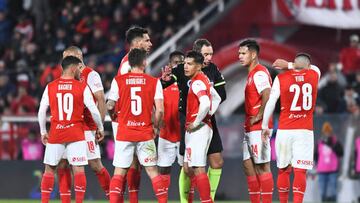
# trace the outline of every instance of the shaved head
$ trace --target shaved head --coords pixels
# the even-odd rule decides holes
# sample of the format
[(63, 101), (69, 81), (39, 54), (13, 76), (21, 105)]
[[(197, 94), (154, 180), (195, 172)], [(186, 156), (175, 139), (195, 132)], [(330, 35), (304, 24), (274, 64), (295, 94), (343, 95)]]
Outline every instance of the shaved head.
[(83, 56), (82, 52), (80, 48), (76, 46), (71, 46), (67, 48), (63, 51), (63, 58), (64, 58), (68, 56), (73, 56), (79, 58), (82, 62), (83, 60)]
[(295, 59), (294, 63), (295, 61), (295, 68), (302, 69), (302, 68), (306, 68), (310, 67), (311, 63), (311, 59), (310, 55), (309, 55), (305, 53), (300, 53), (296, 55)]

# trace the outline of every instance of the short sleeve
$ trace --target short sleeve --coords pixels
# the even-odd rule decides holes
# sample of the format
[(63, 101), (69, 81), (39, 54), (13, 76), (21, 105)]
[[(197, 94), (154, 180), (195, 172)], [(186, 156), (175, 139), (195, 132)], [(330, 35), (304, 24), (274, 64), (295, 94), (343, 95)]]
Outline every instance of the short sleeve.
[(110, 100), (117, 101), (119, 98), (119, 90), (118, 85), (115, 79), (113, 79), (111, 85), (110, 92), (109, 90), (108, 100)]
[(193, 83), (192, 81), (191, 88), (194, 93), (194, 94), (198, 96), (198, 98), (202, 96), (206, 91), (206, 86), (204, 82), (200, 80), (195, 80)]
[(163, 94), (163, 90), (160, 80), (157, 80), (156, 88), (155, 93), (154, 99), (156, 100), (157, 99), (164, 99)]
[(91, 71), (88, 76), (87, 83), (88, 87), (89, 86), (92, 93), (95, 93), (104, 89), (102, 83), (100, 76), (96, 71)]
[(254, 74), (253, 79), (254, 83), (256, 87), (258, 93), (260, 94), (264, 89), (271, 88), (271, 86), (269, 80), (269, 76), (263, 71), (258, 71)]
[(96, 105), (94, 101), (93, 96), (92, 96), (90, 88), (87, 85), (86, 87), (83, 94), (84, 94), (84, 103), (86, 107), (96, 106)]
[(124, 62), (124, 63), (120, 65), (120, 70), (119, 71), (120, 75), (123, 75), (129, 72), (131, 67), (130, 66), (128, 61)]

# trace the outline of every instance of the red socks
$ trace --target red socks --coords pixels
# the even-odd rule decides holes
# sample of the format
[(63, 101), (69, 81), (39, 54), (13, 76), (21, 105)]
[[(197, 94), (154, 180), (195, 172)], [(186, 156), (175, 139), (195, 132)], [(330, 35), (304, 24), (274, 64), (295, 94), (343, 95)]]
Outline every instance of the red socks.
[(51, 193), (53, 189), (54, 183), (54, 174), (45, 172), (43, 175), (41, 183), (41, 202), (43, 203), (47, 203), (49, 202)]
[(57, 171), (58, 175), (59, 189), (61, 202), (64, 203), (71, 203), (71, 187), (72, 183), (71, 174), (70, 168), (59, 168)]
[(154, 191), (156, 196), (158, 200), (158, 203), (167, 203), (168, 197), (168, 193), (164, 182), (161, 176), (162, 175), (159, 175), (151, 179)]
[(272, 201), (273, 188), (274, 186), (273, 177), (271, 172), (267, 173), (265, 173), (258, 176), (260, 181), (261, 194), (262, 202), (263, 203), (271, 203)]
[(125, 179), (124, 176), (118, 175), (114, 175), (111, 180), (110, 184), (110, 188), (109, 195), (110, 203), (115, 203), (124, 202), (123, 193), (125, 187), (124, 183)]
[(86, 177), (84, 172), (82, 172), (74, 174), (74, 183), (75, 197), (76, 203), (82, 203), (84, 199), (86, 188)]
[(253, 203), (260, 203), (260, 185), (256, 175), (254, 176), (247, 176), (248, 190), (250, 198), (250, 201)]
[(202, 173), (195, 176), (196, 182), (196, 186), (198, 189), (200, 197), (202, 203), (213, 203), (213, 200), (211, 199), (210, 188), (210, 184), (209, 179), (206, 173)]
[(294, 168), (294, 173), (293, 192), (293, 202), (296, 203), (302, 203), (303, 201), (304, 194), (306, 189), (306, 171), (307, 170), (303, 169)]
[(107, 197), (109, 197), (109, 193), (110, 181), (111, 178), (106, 168), (104, 167), (99, 171), (101, 172), (96, 173), (96, 175), (100, 184), (101, 187), (104, 191)]
[(138, 203), (138, 194), (140, 183), (140, 181), (141, 171), (133, 168), (130, 168), (127, 173), (127, 179), (129, 194), (129, 202), (132, 203)]
[(190, 178), (190, 187), (188, 195), (188, 203), (193, 203), (195, 191), (196, 183), (196, 177), (195, 175), (191, 177)]
[(162, 178), (164, 182), (166, 189), (168, 190), (170, 186), (171, 180), (171, 176), (169, 175), (161, 175)]
[(277, 186), (279, 195), (279, 199), (280, 203), (287, 203), (288, 201), (288, 197), (290, 185), (290, 174), (292, 169), (293, 168), (289, 167), (286, 169), (279, 169), (278, 173)]

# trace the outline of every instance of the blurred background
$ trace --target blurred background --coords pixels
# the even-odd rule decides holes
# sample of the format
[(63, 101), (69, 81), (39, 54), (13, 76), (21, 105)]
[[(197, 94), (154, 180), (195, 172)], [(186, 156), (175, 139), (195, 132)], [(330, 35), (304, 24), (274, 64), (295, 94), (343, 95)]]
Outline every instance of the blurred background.
[[(173, 50), (188, 51), (196, 38), (206, 38), (211, 42), (215, 52), (213, 60), (225, 77), (227, 93), (227, 99), (220, 107), (218, 114), (220, 134), (223, 140), (225, 161), (224, 173), (218, 191), (217, 198), (225, 200), (248, 200), (245, 178), (242, 169), (242, 147), (244, 112), (244, 92), (247, 70), (239, 65), (237, 55), (239, 41), (248, 37), (256, 38), (261, 46), (260, 55), (261, 63), (267, 66), (274, 78), (278, 72), (270, 67), (274, 59), (281, 58), (292, 61), (297, 52), (308, 52), (312, 57), (312, 63), (318, 66), (322, 71), (315, 114), (315, 161), (324, 158), (333, 165), (326, 167), (315, 166), (313, 171), (308, 172), (308, 184), (305, 198), (307, 202), (333, 201), (342, 202), (357, 202), (360, 195), (360, 42), (360, 1), (355, 0), (100, 0), (0, 0), (0, 189), (0, 198), (36, 198), (40, 197), (39, 186), (41, 177), (43, 152), (36, 115), (41, 95), (47, 83), (59, 77), (61, 73), (60, 61), (62, 52), (67, 46), (74, 45), (80, 47), (84, 54), (86, 64), (100, 73), (106, 93), (109, 89), (111, 81), (116, 74), (121, 60), (128, 50), (125, 40), (125, 31), (132, 25), (143, 26), (149, 30), (153, 47), (148, 59), (147, 72), (158, 77), (161, 69), (167, 62), (169, 54)], [(108, 169), (112, 172), (111, 157), (114, 146), (110, 123), (106, 121), (107, 139), (102, 143), (103, 159)], [(93, 173), (88, 173), (88, 181), (97, 184), (88, 184), (89, 189), (86, 195), (88, 199), (104, 199)], [(144, 179), (140, 193), (142, 199), (153, 199), (149, 181)], [(173, 181), (170, 191), (170, 199), (178, 199), (177, 182)], [(275, 156), (272, 160), (272, 171), (276, 174)], [(174, 180), (178, 173), (178, 166), (174, 166)], [(275, 139), (276, 125), (272, 140)], [(275, 191), (274, 199), (278, 199)], [(54, 197), (59, 195), (54, 191)]]

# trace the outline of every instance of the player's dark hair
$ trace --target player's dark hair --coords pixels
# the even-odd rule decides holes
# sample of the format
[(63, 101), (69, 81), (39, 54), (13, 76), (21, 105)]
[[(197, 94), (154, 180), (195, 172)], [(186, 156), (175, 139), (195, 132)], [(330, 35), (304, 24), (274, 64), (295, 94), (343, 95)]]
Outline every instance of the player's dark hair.
[(185, 54), (183, 52), (179, 51), (174, 51), (170, 53), (169, 57), (170, 61), (173, 57), (177, 56), (181, 56), (185, 57)]
[(194, 50), (187, 52), (186, 57), (187, 58), (193, 58), (195, 63), (200, 64), (202, 65), (204, 61), (204, 58), (202, 54), (196, 51), (192, 51)]
[(133, 49), (129, 52), (128, 56), (129, 66), (130, 64), (131, 68), (136, 67), (141, 67), (143, 65), (143, 61), (146, 60), (147, 52), (145, 50), (136, 48), (134, 49)]
[(147, 29), (137, 26), (133, 26), (135, 27), (130, 27), (126, 32), (126, 40), (130, 45), (134, 39), (138, 38), (142, 38), (144, 34), (148, 34), (148, 33)]
[(193, 50), (201, 53), (201, 50), (204, 45), (207, 46), (212, 46), (210, 42), (206, 39), (198, 39), (194, 42), (193, 46)]
[(295, 57), (295, 59), (299, 57), (303, 57), (307, 58), (307, 61), (308, 59), (310, 64), (311, 62), (311, 56), (309, 54), (302, 52), (300, 53), (298, 53)]
[(77, 65), (82, 63), (82, 62), (79, 58), (72, 56), (68, 56), (66, 57), (62, 60), (61, 65), (63, 69), (64, 70), (65, 70), (72, 66)]
[(249, 47), (247, 48), (251, 51), (255, 51), (258, 55), (260, 52), (260, 47), (256, 40), (252, 39), (246, 39), (242, 41), (241, 41), (239, 45), (239, 47)]

